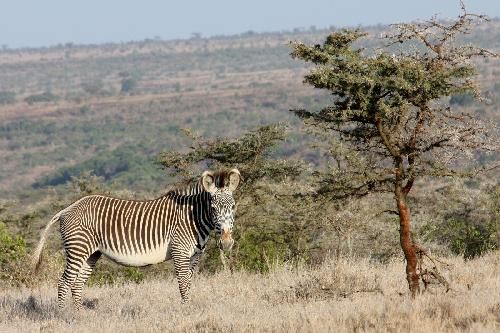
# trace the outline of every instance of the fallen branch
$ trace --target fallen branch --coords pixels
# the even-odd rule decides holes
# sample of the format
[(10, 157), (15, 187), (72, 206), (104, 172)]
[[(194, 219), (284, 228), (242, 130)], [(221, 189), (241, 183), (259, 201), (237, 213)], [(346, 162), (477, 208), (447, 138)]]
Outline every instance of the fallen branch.
[[(427, 290), (429, 285), (434, 284), (442, 285), (445, 289), (446, 294), (451, 290), (450, 283), (446, 279), (440, 272), (438, 265), (439, 263), (446, 268), (452, 267), (447, 263), (437, 259), (430, 256), (428, 252), (419, 246), (415, 244), (417, 255), (419, 276), (421, 280), (424, 285), (424, 290)], [(425, 267), (429, 266), (426, 261), (426, 257), (430, 262), (432, 267)]]

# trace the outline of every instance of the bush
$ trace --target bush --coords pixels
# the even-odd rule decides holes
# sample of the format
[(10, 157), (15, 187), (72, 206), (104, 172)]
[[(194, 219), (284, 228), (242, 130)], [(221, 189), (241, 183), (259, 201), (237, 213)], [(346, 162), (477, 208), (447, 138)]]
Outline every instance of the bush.
[(4, 223), (0, 222), (0, 264), (4, 265), (4, 264), (18, 260), (22, 258), (26, 253), (26, 243), (24, 239), (19, 235), (14, 237), (8, 232)]
[[(488, 186), (475, 190), (480, 185), (469, 180), (463, 183), (468, 186), (461, 186), (446, 194), (446, 200), (449, 210), (444, 213), (442, 220), (432, 221), (424, 225), (420, 230), (423, 240), (434, 242), (444, 245), (454, 254), (461, 255), (466, 259), (470, 259), (481, 256), (487, 252), (498, 248), (497, 227), (499, 215), (498, 214), (498, 209), (500, 201), (500, 186)], [(475, 198), (470, 201), (463, 198)]]
[(98, 79), (94, 81), (84, 82), (81, 85), (82, 88), (87, 94), (92, 95), (98, 95), (102, 93), (104, 86), (104, 85), (103, 81)]
[(481, 256), (483, 254), (496, 248), (495, 232), (496, 232), (495, 223), (490, 223), (485, 225), (475, 224), (470, 221), (463, 219), (450, 219), (441, 224), (430, 234), (433, 239), (447, 240), (449, 249), (456, 255), (461, 255), (466, 259), (470, 259)]
[(451, 104), (449, 105), (469, 106), (470, 105), (474, 102), (474, 97), (473, 95), (469, 93), (467, 93), (463, 94), (453, 95), (450, 99), (449, 103)]
[(15, 103), (16, 101), (16, 95), (14, 92), (8, 91), (0, 91), (0, 105), (11, 104)]
[(48, 92), (43, 92), (45, 93), (31, 95), (25, 98), (24, 101), (31, 105), (35, 103), (50, 102), (56, 101), (60, 98), (56, 95), (52, 94), (53, 93), (46, 91)]
[(23, 269), (27, 268), (25, 264), (27, 252), (26, 243), (23, 237), (19, 236), (12, 236), (8, 231), (4, 223), (0, 221), (0, 280), (9, 284), (14, 284), (16, 285), (20, 284), (28, 278), (23, 272)]
[(125, 78), (121, 80), (121, 92), (124, 93), (130, 93), (134, 91), (136, 89), (137, 85), (137, 80), (133, 78)]
[(282, 264), (288, 256), (289, 250), (288, 248), (290, 244), (287, 244), (285, 235), (276, 230), (255, 230), (249, 229), (244, 232), (239, 239), (236, 245), (238, 251), (236, 255), (237, 261), (237, 265), (241, 268), (252, 271), (261, 272), (269, 272), (278, 263)]

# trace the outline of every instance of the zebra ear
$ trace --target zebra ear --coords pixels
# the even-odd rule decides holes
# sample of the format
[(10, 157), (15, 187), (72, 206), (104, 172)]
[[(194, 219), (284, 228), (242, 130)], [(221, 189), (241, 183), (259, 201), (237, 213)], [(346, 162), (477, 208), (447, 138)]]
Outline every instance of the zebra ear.
[(237, 169), (233, 169), (229, 171), (229, 189), (232, 193), (238, 186), (241, 178), (240, 172)]
[(210, 171), (205, 171), (202, 175), (202, 185), (205, 191), (211, 193), (215, 192), (216, 188), (215, 183), (215, 179), (214, 174)]

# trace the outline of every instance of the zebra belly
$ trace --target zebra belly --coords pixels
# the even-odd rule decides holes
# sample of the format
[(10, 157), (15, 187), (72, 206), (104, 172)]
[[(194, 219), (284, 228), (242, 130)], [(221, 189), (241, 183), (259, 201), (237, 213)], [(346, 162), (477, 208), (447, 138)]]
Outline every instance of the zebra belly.
[(115, 262), (128, 266), (143, 266), (160, 263), (166, 260), (170, 259), (170, 249), (169, 244), (163, 244), (159, 246), (146, 252), (140, 253), (120, 253), (112, 250), (108, 248), (99, 248), (99, 251)]

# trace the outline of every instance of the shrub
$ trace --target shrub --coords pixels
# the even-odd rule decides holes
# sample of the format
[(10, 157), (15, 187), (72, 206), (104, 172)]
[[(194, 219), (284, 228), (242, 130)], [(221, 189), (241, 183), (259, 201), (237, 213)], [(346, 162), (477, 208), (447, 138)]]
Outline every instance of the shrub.
[(50, 102), (56, 101), (60, 98), (56, 95), (52, 94), (53, 93), (46, 91), (48, 92), (43, 92), (45, 93), (31, 95), (25, 98), (24, 101), (31, 105), (35, 103)]
[(438, 239), (446, 241), (450, 250), (457, 255), (461, 255), (466, 259), (471, 259), (480, 256), (485, 253), (496, 248), (495, 234), (496, 230), (494, 223), (489, 223), (485, 225), (477, 224), (465, 219), (456, 219), (452, 218), (439, 225), (435, 230), (429, 234), (431, 239)]
[(255, 230), (249, 229), (244, 232), (239, 239), (237, 244), (239, 252), (236, 255), (239, 267), (250, 271), (265, 272), (269, 272), (278, 263), (282, 263), (285, 259), (289, 251), (288, 248), (289, 244), (287, 244), (284, 233), (281, 233), (276, 230)]
[(125, 78), (121, 80), (121, 92), (124, 93), (130, 93), (134, 91), (136, 89), (137, 85), (137, 80), (133, 78)]
[(26, 253), (26, 244), (24, 239), (20, 236), (13, 236), (8, 232), (4, 223), (0, 222), (0, 263), (3, 265), (9, 262), (12, 262), (21, 259)]
[(0, 105), (11, 104), (15, 103), (16, 101), (16, 96), (15, 92), (7, 91), (0, 91)]
[(0, 280), (9, 284), (20, 284), (28, 277), (22, 272), (25, 265), (26, 253), (27, 255), (26, 243), (23, 237), (19, 236), (12, 236), (8, 231), (4, 223), (0, 221)]
[[(457, 193), (453, 191), (447, 194), (447, 202), (450, 208), (444, 214), (441, 221), (437, 221), (428, 223), (423, 226), (420, 231), (425, 241), (430, 241), (439, 243), (446, 246), (454, 254), (461, 255), (466, 259), (470, 259), (481, 256), (487, 252), (498, 248), (498, 243), (497, 228), (499, 215), (498, 214), (498, 208), (500, 200), (500, 186), (487, 186), (478, 190), (476, 194), (463, 185), (454, 191), (461, 190), (460, 194), (466, 198), (475, 194), (474, 200), (465, 200), (461, 197), (456, 197)], [(473, 189), (479, 185), (469, 181), (464, 183)]]
[(468, 93), (463, 93), (465, 94), (459, 94), (451, 96), (450, 101), (449, 100), (450, 105), (454, 105), (465, 106), (471, 105), (474, 101), (474, 97), (472, 94)]
[(83, 82), (81, 85), (82, 88), (87, 94), (92, 95), (96, 95), (101, 94), (104, 87), (104, 83), (100, 80), (94, 80), (96, 81)]

